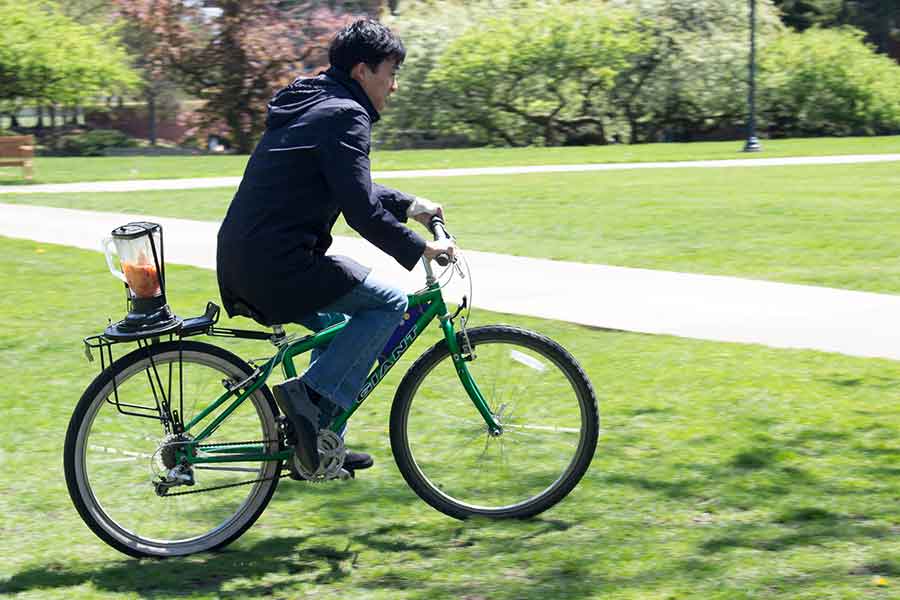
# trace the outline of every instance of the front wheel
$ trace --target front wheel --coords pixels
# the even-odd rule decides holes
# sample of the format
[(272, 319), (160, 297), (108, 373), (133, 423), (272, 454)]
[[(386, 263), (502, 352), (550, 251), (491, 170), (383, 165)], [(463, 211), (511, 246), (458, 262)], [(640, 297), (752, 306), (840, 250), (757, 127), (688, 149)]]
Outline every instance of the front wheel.
[(508, 326), (490, 326), (471, 329), (468, 333), (476, 358), (465, 364), (503, 431), (493, 436), (465, 390), (454, 367), (446, 341), (440, 341), (415, 362), (402, 380), (393, 402), (390, 425), (392, 451), (400, 471), (413, 490), (431, 506), (448, 515), (460, 519), (476, 515), (500, 518), (524, 518), (539, 514), (562, 500), (584, 475), (593, 457), (598, 437), (598, 412), (593, 389), (583, 370), (568, 352), (551, 340), (536, 333)]

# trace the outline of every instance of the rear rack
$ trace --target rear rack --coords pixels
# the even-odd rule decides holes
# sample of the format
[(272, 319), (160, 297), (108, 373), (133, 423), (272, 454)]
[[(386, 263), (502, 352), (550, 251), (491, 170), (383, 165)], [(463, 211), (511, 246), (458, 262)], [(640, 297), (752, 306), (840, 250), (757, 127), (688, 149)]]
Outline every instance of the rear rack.
[(149, 334), (145, 336), (136, 336), (132, 339), (113, 339), (101, 334), (90, 336), (83, 339), (85, 350), (85, 355), (89, 362), (93, 362), (94, 358), (92, 350), (99, 350), (101, 361), (101, 370), (105, 370), (107, 363), (112, 364), (112, 345), (136, 342), (139, 347), (157, 342), (163, 337), (170, 341), (200, 335), (268, 341), (277, 346), (283, 342), (287, 337), (283, 328), (279, 325), (274, 326), (271, 332), (256, 330), (250, 330), (216, 327), (221, 310), (218, 305), (210, 301), (207, 305), (204, 314), (200, 316), (184, 319), (180, 327), (172, 332), (161, 335)]
[[(168, 429), (169, 425), (164, 415), (169, 411), (163, 409), (164, 405), (168, 409), (168, 400), (154, 364), (152, 376), (148, 369), (148, 375), (155, 405), (149, 406), (126, 403), (121, 401), (118, 395), (118, 385), (114, 376), (113, 381), (113, 396), (106, 398), (106, 402), (116, 407), (121, 414), (154, 419), (162, 422)], [(101, 334), (84, 338), (85, 354), (90, 363), (94, 361), (91, 349), (98, 349), (101, 361), (100, 369), (101, 373), (113, 364), (112, 346), (126, 341), (112, 340)], [(137, 343), (139, 348), (149, 348), (150, 344), (158, 341), (159, 337), (143, 339), (129, 340)], [(170, 341), (174, 338), (174, 334), (166, 334)]]
[[(83, 339), (85, 356), (89, 362), (94, 362), (94, 350), (98, 351), (100, 358), (100, 369), (101, 373), (113, 364), (114, 360), (112, 347), (117, 344), (136, 343), (138, 349), (146, 349), (162, 340), (175, 341), (194, 336), (201, 335), (270, 341), (277, 346), (283, 343), (287, 338), (282, 326), (275, 326), (271, 332), (256, 330), (246, 330), (216, 327), (220, 313), (220, 307), (212, 302), (208, 302), (203, 315), (182, 320), (181, 326), (173, 331), (160, 334), (137, 335), (128, 339), (113, 339), (103, 334), (89, 336)], [(118, 395), (118, 382), (113, 379), (113, 394), (105, 400), (123, 414), (160, 420), (169, 431), (168, 414), (174, 415), (174, 426), (178, 424), (180, 419), (169, 404), (171, 400), (167, 395), (154, 363), (148, 371), (153, 398), (153, 404), (144, 405), (130, 404), (121, 401)]]

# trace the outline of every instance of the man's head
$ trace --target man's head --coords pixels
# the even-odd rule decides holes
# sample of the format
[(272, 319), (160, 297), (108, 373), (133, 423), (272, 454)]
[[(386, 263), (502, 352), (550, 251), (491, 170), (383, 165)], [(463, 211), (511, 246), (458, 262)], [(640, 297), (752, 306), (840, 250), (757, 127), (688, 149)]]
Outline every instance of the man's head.
[(332, 67), (339, 69), (355, 80), (362, 86), (376, 110), (380, 112), (385, 108), (387, 97), (397, 89), (396, 73), (405, 58), (406, 52), (402, 43), (387, 27), (371, 19), (363, 19), (355, 22), (338, 32), (332, 40), (329, 50), (329, 57)]

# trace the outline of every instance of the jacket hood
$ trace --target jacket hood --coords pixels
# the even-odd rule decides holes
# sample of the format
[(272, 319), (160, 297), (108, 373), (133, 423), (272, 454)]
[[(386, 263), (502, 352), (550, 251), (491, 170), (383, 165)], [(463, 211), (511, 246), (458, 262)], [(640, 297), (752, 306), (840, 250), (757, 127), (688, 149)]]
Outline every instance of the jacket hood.
[(266, 123), (267, 129), (276, 129), (283, 126), (296, 116), (306, 112), (322, 102), (337, 97), (350, 97), (360, 104), (367, 112), (373, 125), (380, 117), (361, 85), (343, 72), (332, 67), (313, 78), (297, 78), (288, 86), (278, 91), (268, 104), (268, 113)]

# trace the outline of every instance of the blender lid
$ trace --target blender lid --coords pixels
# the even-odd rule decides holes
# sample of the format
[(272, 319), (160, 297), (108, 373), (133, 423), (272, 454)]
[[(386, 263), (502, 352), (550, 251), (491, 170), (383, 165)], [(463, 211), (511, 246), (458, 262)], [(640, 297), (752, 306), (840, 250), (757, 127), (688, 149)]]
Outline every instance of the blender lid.
[(152, 222), (132, 222), (114, 229), (111, 234), (114, 238), (123, 239), (133, 239), (152, 232), (161, 231), (160, 225)]

